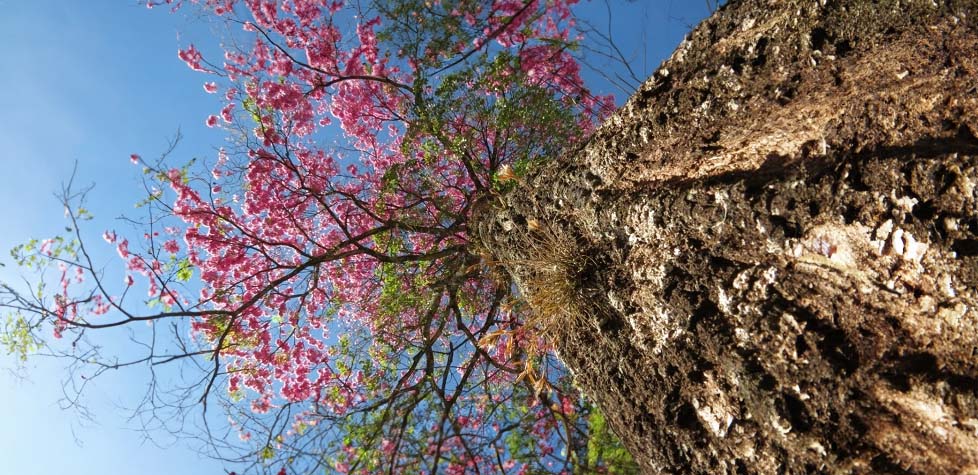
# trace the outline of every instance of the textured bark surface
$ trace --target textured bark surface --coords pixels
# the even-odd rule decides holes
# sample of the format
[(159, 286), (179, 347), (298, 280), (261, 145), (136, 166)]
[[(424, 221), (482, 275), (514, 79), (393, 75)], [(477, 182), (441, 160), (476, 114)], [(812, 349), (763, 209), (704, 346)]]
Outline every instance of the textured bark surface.
[(501, 198), (478, 230), (484, 243), (508, 268), (521, 290), (571, 294), (554, 330), (558, 351), (585, 393), (597, 403), (647, 473), (974, 473), (978, 474), (978, 58), (978, 8), (975, 1), (803, 1), (733, 1), (696, 29), (651, 79), (585, 144), (528, 176), (516, 191)]

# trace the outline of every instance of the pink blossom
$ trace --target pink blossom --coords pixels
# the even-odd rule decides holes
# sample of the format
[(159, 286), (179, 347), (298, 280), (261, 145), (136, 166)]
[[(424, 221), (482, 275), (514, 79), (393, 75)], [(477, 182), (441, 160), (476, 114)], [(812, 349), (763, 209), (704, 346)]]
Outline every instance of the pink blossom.
[(215, 115), (209, 115), (205, 122), (207, 126), (212, 128), (216, 126), (217, 125), (218, 117)]
[(180, 248), (179, 244), (174, 240), (171, 239), (166, 241), (163, 246), (165, 251), (171, 254), (175, 254), (179, 252)]
[(574, 413), (574, 406), (573, 402), (570, 397), (564, 396), (562, 399), (561, 408), (561, 412), (565, 415), (570, 415)]
[(198, 51), (192, 43), (188, 48), (178, 51), (178, 58), (185, 62), (192, 70), (203, 72), (213, 72), (201, 65), (203, 58), (199, 50)]
[(137, 164), (139, 163), (141, 159), (140, 155), (134, 153), (130, 155), (130, 162), (133, 164)]
[(224, 122), (229, 124), (232, 123), (233, 118), (232, 111), (235, 106), (235, 103), (229, 103), (223, 107), (221, 111), (221, 117), (224, 121)]
[(205, 82), (203, 85), (204, 90), (208, 93), (212, 93), (212, 94), (217, 92), (217, 86), (215, 82)]
[(128, 248), (128, 239), (124, 239), (118, 244), (117, 249), (119, 256), (123, 259), (129, 259), (130, 255)]
[(203, 72), (212, 72), (200, 65), (203, 59), (202, 55), (192, 43), (188, 48), (178, 51), (178, 58), (182, 60), (193, 70)]

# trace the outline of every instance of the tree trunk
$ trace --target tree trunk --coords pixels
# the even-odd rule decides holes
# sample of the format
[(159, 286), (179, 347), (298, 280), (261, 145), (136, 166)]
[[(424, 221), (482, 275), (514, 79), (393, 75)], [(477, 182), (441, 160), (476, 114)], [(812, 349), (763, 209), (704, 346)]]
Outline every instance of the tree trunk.
[(554, 162), (543, 165), (497, 202), (478, 230), (484, 244), (508, 269), (586, 395), (596, 402), (646, 473), (763, 474), (844, 473), (978, 473), (978, 73), (978, 6), (975, 1), (764, 0), (731, 2), (698, 27), (651, 79), (588, 141)]

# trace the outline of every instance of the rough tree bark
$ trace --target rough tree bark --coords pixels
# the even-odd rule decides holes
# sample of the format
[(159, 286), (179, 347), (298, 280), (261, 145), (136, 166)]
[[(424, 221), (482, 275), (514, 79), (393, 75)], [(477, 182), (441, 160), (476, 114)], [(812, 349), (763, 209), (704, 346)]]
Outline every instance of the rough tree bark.
[(550, 327), (559, 352), (585, 393), (598, 404), (646, 473), (978, 473), (978, 52), (976, 1), (734, 0), (694, 30), (668, 61), (587, 143), (535, 171), (478, 223), (481, 238), (526, 295), (552, 314)]

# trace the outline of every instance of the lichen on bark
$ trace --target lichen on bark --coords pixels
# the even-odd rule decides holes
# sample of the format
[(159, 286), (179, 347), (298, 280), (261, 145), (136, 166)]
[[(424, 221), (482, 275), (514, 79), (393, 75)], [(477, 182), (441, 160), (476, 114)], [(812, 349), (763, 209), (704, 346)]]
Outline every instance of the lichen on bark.
[(647, 473), (978, 473), (978, 61), (978, 5), (972, 1), (805, 1), (732, 1), (699, 26), (633, 97), (586, 143), (538, 169), (479, 223), (479, 235), (525, 293), (533, 288), (534, 269), (519, 262), (540, 262), (539, 226), (576, 244), (582, 260), (567, 277), (578, 315), (556, 332), (556, 347), (586, 394), (599, 404), (611, 425)]

